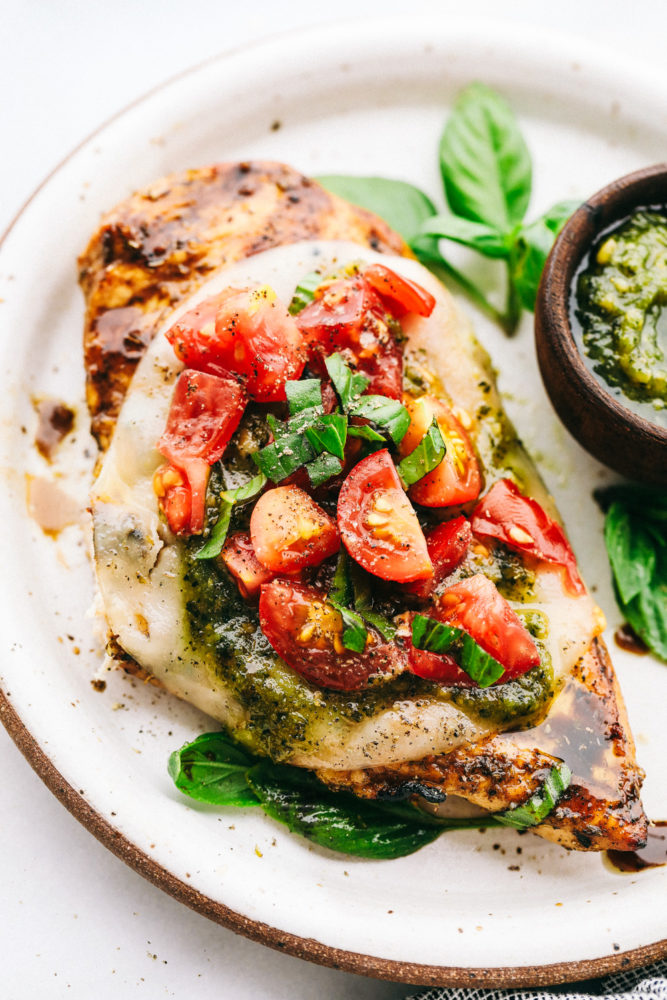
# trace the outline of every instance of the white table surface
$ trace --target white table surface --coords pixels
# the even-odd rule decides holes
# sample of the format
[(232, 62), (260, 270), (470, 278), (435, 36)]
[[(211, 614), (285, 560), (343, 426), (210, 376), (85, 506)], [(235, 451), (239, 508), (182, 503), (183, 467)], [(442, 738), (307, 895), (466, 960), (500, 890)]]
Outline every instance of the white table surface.
[[(0, 730), (3, 793), (0, 814), (1, 889), (0, 894), (0, 996), (5, 1000), (66, 997), (78, 1000), (117, 998), (264, 998), (268, 1000), (324, 998), (371, 1000), (404, 997), (413, 991), (404, 985), (374, 981), (300, 961), (241, 938), (189, 910), (142, 879), (93, 839), (61, 806), (31, 770), (4, 730)], [(290, 0), (290, 4), (259, 0), (243, 5), (224, 0), (116, 0), (115, 4), (83, 0), (0, 0), (0, 192), (0, 234), (5, 230), (33, 190), (59, 161), (97, 126), (147, 90), (205, 58), (274, 33), (345, 18), (405, 13), (443, 19), (450, 14), (503, 18), (595, 40), (610, 48), (610, 57), (641, 56), (664, 72), (664, 45), (667, 34), (667, 6), (657, 0), (561, 0), (556, 4), (531, 0), (469, 0), (464, 4), (441, 0), (341, 0), (325, 6), (315, 0)]]

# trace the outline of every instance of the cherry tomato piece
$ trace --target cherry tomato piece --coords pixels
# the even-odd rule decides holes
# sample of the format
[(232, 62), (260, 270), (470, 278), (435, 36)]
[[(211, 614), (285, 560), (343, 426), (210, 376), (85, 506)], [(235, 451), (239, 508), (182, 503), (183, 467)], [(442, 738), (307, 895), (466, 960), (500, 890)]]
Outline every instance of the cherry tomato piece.
[(465, 557), (472, 538), (471, 524), (464, 516), (460, 516), (437, 526), (426, 535), (427, 548), (434, 570), (433, 576), (425, 580), (406, 584), (405, 590), (423, 599), (428, 598), (438, 585), (449, 576)]
[(227, 289), (217, 296), (206, 300), (179, 319), (166, 334), (179, 358), (189, 367), (214, 374), (231, 373), (238, 376), (251, 398), (262, 402), (285, 401), (285, 381), (300, 378), (305, 366), (306, 354), (302, 335), (286, 307), (267, 285), (255, 288)]
[(504, 479), (495, 483), (473, 512), (471, 520), (473, 533), (483, 539), (492, 539), (500, 541), (511, 548), (547, 562), (562, 566), (565, 572), (566, 587), (574, 595), (585, 594), (585, 587), (579, 574), (574, 554), (560, 525), (549, 517), (537, 501), (523, 495), (512, 481)]
[(362, 269), (363, 276), (380, 297), (386, 308), (397, 318), (409, 313), (414, 313), (424, 317), (430, 316), (436, 304), (435, 297), (420, 285), (404, 277), (382, 264), (372, 264)]
[(294, 485), (276, 487), (265, 492), (256, 503), (250, 519), (250, 535), (255, 553), (262, 566), (274, 573), (293, 573), (309, 566), (316, 566), (340, 548), (340, 538), (336, 522), (303, 490)]
[(368, 456), (355, 466), (342, 485), (338, 502), (338, 523), (344, 545), (351, 556), (367, 571), (386, 580), (404, 582), (429, 578), (434, 574), (423, 533), (414, 510), (401, 486), (397, 471), (387, 449), (383, 449)]
[(171, 531), (175, 534), (180, 535), (189, 533), (191, 517), (191, 490), (186, 477), (181, 471), (172, 465), (163, 465), (155, 473), (153, 479), (153, 488), (158, 500), (158, 504), (164, 515)]
[[(446, 589), (439, 597), (433, 610), (428, 611), (429, 616), (466, 631), (479, 645), (505, 668), (505, 672), (496, 683), (502, 683), (517, 677), (540, 663), (540, 655), (533, 639), (516, 614), (491, 581), (482, 574), (476, 574)], [(410, 648), (410, 668), (420, 676), (427, 676), (424, 671), (433, 671), (427, 675), (434, 677), (441, 660), (443, 673), (452, 676), (451, 657)], [(438, 677), (445, 683), (474, 683), (468, 678), (467, 682), (460, 680), (453, 681)]]
[(259, 596), (261, 586), (273, 580), (274, 574), (260, 563), (255, 553), (250, 536), (246, 533), (241, 532), (233, 534), (226, 540), (219, 557), (221, 561), (236, 581), (241, 596), (248, 600), (254, 599)]
[(405, 667), (405, 654), (396, 644), (385, 642), (375, 630), (369, 628), (366, 649), (360, 653), (346, 649), (342, 644), (343, 624), (341, 616), (326, 600), (326, 596), (315, 588), (283, 579), (277, 579), (262, 586), (259, 607), (260, 625), (265, 636), (284, 662), (309, 682), (328, 689), (344, 691), (358, 690), (367, 686), (370, 676)]
[(156, 448), (170, 463), (186, 475), (191, 496), (190, 534), (200, 533), (204, 528), (206, 490), (210, 466), (219, 460), (239, 423), (246, 404), (246, 395), (237, 381), (229, 376), (223, 377), (186, 369), (179, 377), (175, 385), (165, 431), (157, 443)]
[(351, 278), (337, 280), (324, 285), (316, 294), (315, 300), (303, 309), (295, 318), (310, 350), (310, 366), (320, 374), (326, 374), (323, 360), (334, 352), (342, 352), (356, 369), (370, 379), (367, 392), (384, 395), (397, 399), (401, 399), (403, 372), (403, 356), (401, 348), (388, 325), (386, 310), (380, 298), (364, 278), (358, 275)]
[(399, 446), (401, 457), (409, 454), (416, 448), (435, 417), (446, 445), (446, 454), (436, 468), (410, 487), (409, 494), (414, 502), (426, 507), (441, 507), (459, 505), (477, 498), (482, 487), (481, 473), (470, 439), (460, 422), (448, 407), (435, 397), (426, 395), (418, 398), (405, 396), (403, 402), (410, 414), (411, 423)]

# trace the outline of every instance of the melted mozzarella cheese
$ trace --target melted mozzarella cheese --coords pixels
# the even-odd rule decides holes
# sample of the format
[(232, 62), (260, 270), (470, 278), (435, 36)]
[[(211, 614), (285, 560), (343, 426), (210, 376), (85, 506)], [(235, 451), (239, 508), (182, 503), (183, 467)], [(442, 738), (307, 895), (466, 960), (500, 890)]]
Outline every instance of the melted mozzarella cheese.
[[(215, 664), (191, 644), (184, 604), (180, 550), (161, 521), (152, 482), (154, 473), (164, 460), (154, 447), (166, 424), (173, 384), (181, 368), (165, 336), (166, 327), (158, 333), (134, 375), (111, 442), (91, 493), (97, 575), (106, 620), (121, 647), (170, 691), (192, 703), (231, 729), (242, 728), (247, 716), (243, 705), (215, 672)], [(429, 289), (438, 300), (429, 318), (412, 317), (405, 325), (409, 351), (422, 351), (453, 403), (473, 415), (482, 404), (500, 406), (497, 397), (479, 386), (492, 380), (487, 359), (445, 288), (414, 260), (384, 256), (353, 243), (313, 241), (269, 250), (221, 270), (171, 316), (168, 326), (195, 304), (227, 287), (269, 283), (283, 301), (288, 302), (300, 277), (316, 268), (326, 274), (351, 261), (381, 262)], [(314, 718), (309, 735), (309, 749), (291, 758), (301, 766), (350, 769), (412, 760), (447, 751), (488, 734), (491, 725), (470, 717), (450, 703), (421, 699), (398, 703), (359, 722), (339, 720), (335, 726)], [(536, 574), (535, 601), (520, 607), (540, 609), (550, 621), (548, 646), (557, 677), (564, 678), (592, 641), (592, 602), (587, 595), (575, 599), (565, 592), (561, 572), (545, 569)], [(511, 448), (511, 461), (519, 466), (536, 499), (549, 508), (551, 501), (518, 443)], [(489, 430), (480, 424), (475, 442), (483, 455)]]

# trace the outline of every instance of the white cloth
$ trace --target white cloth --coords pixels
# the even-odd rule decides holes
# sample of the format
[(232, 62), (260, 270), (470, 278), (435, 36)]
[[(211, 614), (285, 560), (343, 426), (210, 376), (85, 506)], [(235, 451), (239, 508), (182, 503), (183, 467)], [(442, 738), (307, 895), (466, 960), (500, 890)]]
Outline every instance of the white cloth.
[(552, 1000), (556, 997), (566, 1000), (667, 1000), (667, 958), (647, 968), (621, 971), (596, 980), (591, 980), (578, 984), (573, 984), (570, 988), (561, 986), (553, 991), (541, 989), (498, 989), (488, 990), (477, 988), (431, 988), (409, 996), (406, 1000)]

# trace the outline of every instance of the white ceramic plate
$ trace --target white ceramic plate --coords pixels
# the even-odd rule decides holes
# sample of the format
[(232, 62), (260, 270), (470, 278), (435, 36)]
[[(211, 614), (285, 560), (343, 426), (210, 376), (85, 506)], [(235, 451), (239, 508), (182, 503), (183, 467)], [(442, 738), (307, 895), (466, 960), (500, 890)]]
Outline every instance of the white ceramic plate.
[[(91, 606), (93, 584), (83, 517), (54, 538), (44, 534), (27, 511), (26, 494), (35, 477), (54, 480), (84, 508), (93, 450), (86, 428), (80, 355), (82, 300), (76, 285), (76, 260), (104, 209), (164, 173), (213, 161), (259, 157), (283, 160), (310, 174), (340, 172), (387, 175), (412, 181), (438, 198), (437, 140), (456, 91), (476, 78), (503, 92), (518, 114), (535, 160), (534, 215), (562, 197), (584, 197), (614, 177), (663, 158), (667, 133), (664, 84), (561, 39), (460, 22), (439, 26), (413, 20), (342, 26), (280, 39), (214, 60), (160, 89), (108, 124), (71, 156), (36, 193), (4, 240), (0, 256), (2, 396), (0, 403), (4, 593), (0, 617), (6, 648), (1, 665), (2, 715), (10, 731), (50, 787), (91, 831), (141, 872), (188, 904), (239, 931), (312, 960), (408, 982), (542, 983), (577, 978), (657, 957), (667, 951), (667, 867), (632, 876), (611, 871), (597, 855), (569, 853), (531, 836), (519, 838), (512, 832), (454, 832), (410, 857), (392, 862), (367, 862), (319, 851), (253, 811), (221, 812), (192, 805), (175, 792), (165, 771), (168, 753), (209, 725), (198, 712), (120, 674), (107, 675), (103, 694), (90, 685), (102, 662)], [(495, 359), (510, 413), (558, 500), (584, 571), (610, 621), (609, 639), (626, 696), (641, 761), (647, 772), (644, 801), (652, 818), (667, 819), (663, 706), (667, 700), (667, 669), (648, 657), (634, 658), (614, 648), (611, 638), (619, 617), (610, 588), (599, 513), (590, 492), (608, 476), (565, 435), (546, 402), (534, 361), (530, 316), (512, 342), (478, 316), (477, 329)], [(77, 429), (61, 450), (58, 464), (50, 467), (34, 450), (35, 397), (57, 396), (78, 408)]]

